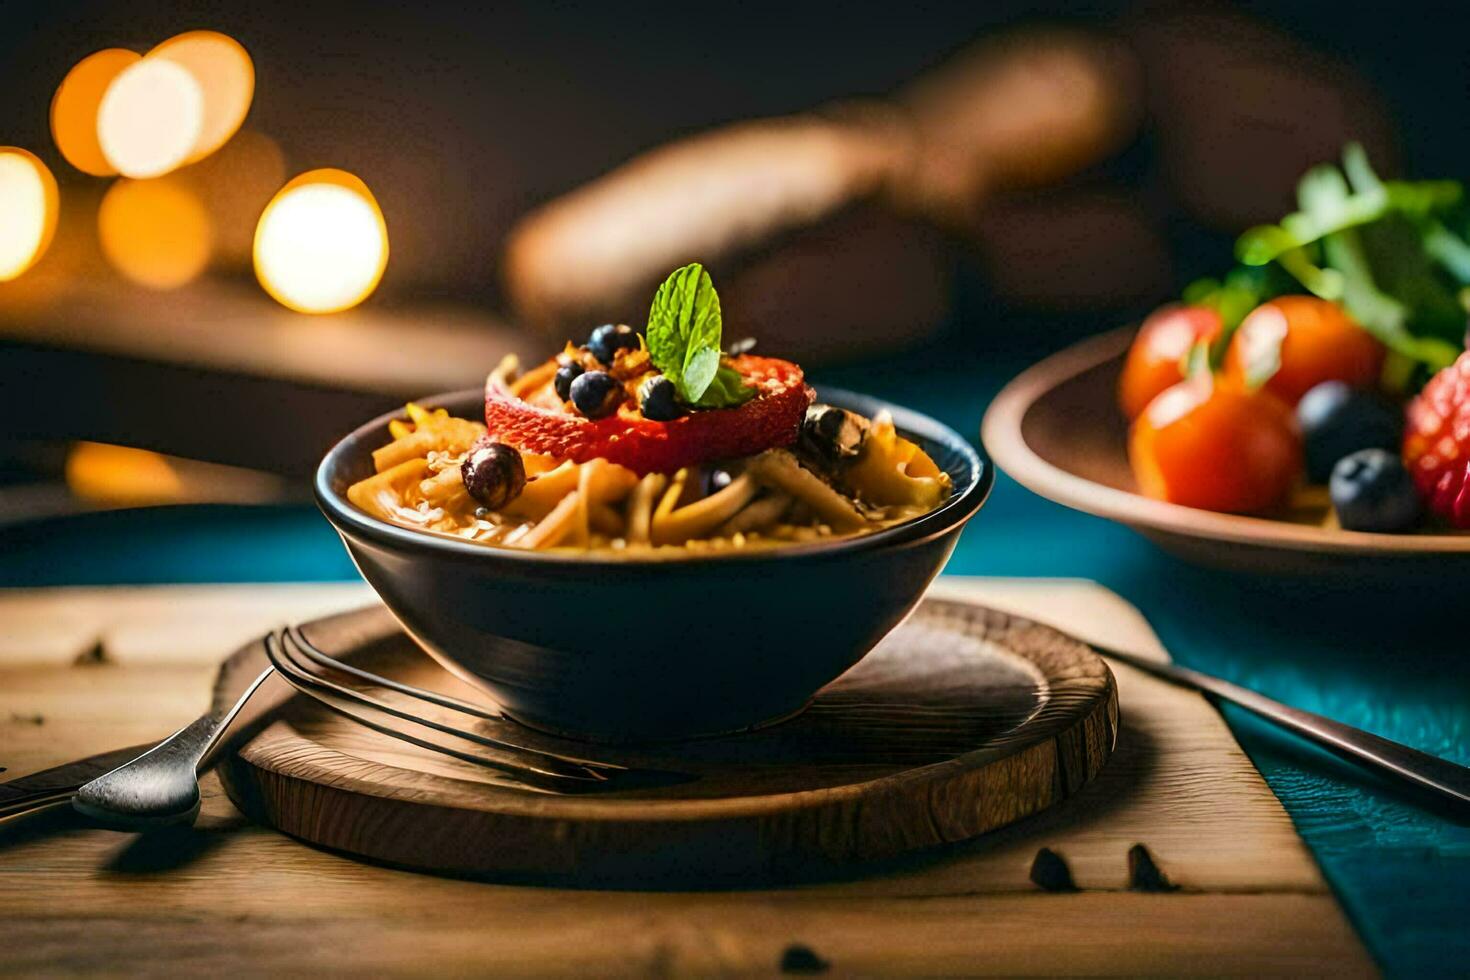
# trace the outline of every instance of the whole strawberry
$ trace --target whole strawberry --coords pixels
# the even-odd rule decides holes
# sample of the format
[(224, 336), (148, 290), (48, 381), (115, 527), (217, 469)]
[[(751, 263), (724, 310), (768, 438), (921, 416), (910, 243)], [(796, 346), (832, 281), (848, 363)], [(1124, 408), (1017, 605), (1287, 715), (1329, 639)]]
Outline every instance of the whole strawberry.
[(1404, 461), (1429, 509), (1457, 528), (1470, 528), (1470, 352), (1465, 352), (1451, 366), (1440, 371), (1408, 405), (1403, 450)]

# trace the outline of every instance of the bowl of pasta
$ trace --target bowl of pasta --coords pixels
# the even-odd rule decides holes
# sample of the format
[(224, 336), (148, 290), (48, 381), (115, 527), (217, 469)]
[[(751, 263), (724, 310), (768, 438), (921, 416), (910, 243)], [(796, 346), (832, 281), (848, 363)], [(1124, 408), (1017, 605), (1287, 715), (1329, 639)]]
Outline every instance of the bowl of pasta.
[(913, 609), (990, 491), (994, 473), (965, 439), (935, 420), (863, 395), (808, 385), (799, 367), (783, 360), (720, 351), (717, 297), (710, 329), (708, 274), (691, 265), (669, 277), (685, 293), (653, 306), (646, 337), (618, 324), (598, 327), (587, 341), (527, 370), (511, 357), (490, 373), (485, 389), (439, 395), (367, 422), (328, 451), (316, 475), (317, 500), (368, 582), (415, 640), (450, 671), (486, 692), (506, 714), (535, 728), (597, 741), (650, 741), (739, 732), (799, 713), (816, 691), (855, 664)]

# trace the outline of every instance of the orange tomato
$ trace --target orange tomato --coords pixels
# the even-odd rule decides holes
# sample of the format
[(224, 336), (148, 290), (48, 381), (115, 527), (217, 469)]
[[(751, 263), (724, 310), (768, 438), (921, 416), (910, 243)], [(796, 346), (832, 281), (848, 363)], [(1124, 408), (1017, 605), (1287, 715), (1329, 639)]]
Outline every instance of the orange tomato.
[(1249, 364), (1279, 346), (1280, 368), (1265, 383), (1266, 389), (1293, 406), (1313, 386), (1328, 380), (1340, 380), (1356, 387), (1374, 387), (1378, 382), (1385, 354), (1383, 345), (1359, 326), (1337, 304), (1311, 296), (1283, 296), (1262, 304), (1249, 314), (1232, 337), (1223, 368), (1228, 378), (1243, 383)]
[(1130, 462), (1141, 492), (1152, 498), (1208, 510), (1242, 513), (1266, 511), (1284, 502), (1303, 470), (1302, 445), (1292, 409), (1264, 390), (1249, 390), (1227, 379), (1204, 377), (1183, 381), (1157, 396), (1132, 425), (1129, 441)]
[(1184, 379), (1180, 363), (1199, 340), (1212, 340), (1221, 333), (1222, 325), (1219, 313), (1207, 307), (1171, 305), (1157, 310), (1144, 321), (1129, 350), (1119, 382), (1118, 397), (1121, 408), (1130, 420), (1136, 418), (1157, 395)]

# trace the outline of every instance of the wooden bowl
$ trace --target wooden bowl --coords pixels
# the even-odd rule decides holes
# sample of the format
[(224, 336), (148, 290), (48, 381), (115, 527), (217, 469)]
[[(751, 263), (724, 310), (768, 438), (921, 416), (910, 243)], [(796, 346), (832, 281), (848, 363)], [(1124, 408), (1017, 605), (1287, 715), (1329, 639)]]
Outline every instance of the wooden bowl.
[(1138, 494), (1126, 454), (1127, 421), (1116, 405), (1116, 387), (1125, 354), (1136, 328), (1129, 327), (1086, 340), (1044, 360), (1008, 383), (987, 411), (982, 428), (982, 441), (995, 464), (1032, 492), (1072, 508), (1128, 525), (1180, 557), (1196, 563), (1235, 570), (1336, 577), (1356, 582), (1397, 581), (1414, 574), (1441, 576), (1470, 570), (1470, 535), (1435, 533), (1396, 535), (1347, 531), (1331, 526), (1325, 501), (1298, 507), (1276, 519), (1222, 514), (1151, 499)]

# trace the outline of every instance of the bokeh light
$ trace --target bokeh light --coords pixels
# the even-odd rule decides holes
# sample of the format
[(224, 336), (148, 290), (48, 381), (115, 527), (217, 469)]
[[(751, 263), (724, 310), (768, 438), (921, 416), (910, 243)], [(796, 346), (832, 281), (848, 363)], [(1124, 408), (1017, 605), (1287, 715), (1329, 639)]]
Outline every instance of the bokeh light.
[(171, 60), (147, 57), (121, 70), (109, 85), (98, 108), (97, 127), (99, 146), (108, 164), (126, 177), (143, 178), (162, 176), (188, 160), (201, 140), (204, 127), (204, 91), (192, 71)]
[(65, 77), (55, 93), (50, 110), (50, 126), (55, 143), (64, 158), (75, 168), (92, 176), (109, 176), (118, 173), (104, 155), (98, 141), (98, 112), (103, 97), (114, 78), (121, 72), (142, 59), (136, 52), (119, 48), (111, 48), (95, 52), (80, 61)]
[(147, 54), (147, 59), (159, 59), (175, 63), (189, 72), (198, 84), (203, 97), (203, 115), (198, 135), (184, 162), (200, 160), (222, 147), (240, 128), (251, 106), (255, 80), (253, 63), (245, 48), (232, 38), (214, 31), (199, 30), (185, 33), (164, 41)]
[(16, 147), (0, 147), (0, 281), (14, 280), (38, 261), (50, 243), (55, 231), (59, 212), (59, 196), (56, 181), (48, 168), (30, 152)]
[(98, 213), (98, 236), (105, 257), (123, 276), (141, 285), (162, 290), (177, 288), (196, 278), (209, 263), (212, 243), (212, 226), (207, 211), (188, 181), (176, 176), (141, 181), (124, 179), (115, 182), (103, 198)]
[(286, 180), (285, 158), (280, 146), (266, 134), (247, 128), (238, 133), (218, 151), (205, 159), (178, 172), (178, 176), (188, 178), (208, 211), (214, 231), (213, 263), (242, 268), (250, 263), (256, 224), (265, 207)]
[(65, 463), (65, 479), (72, 492), (85, 500), (115, 506), (137, 506), (176, 502), (183, 497), (183, 485), (179, 475), (168, 459), (155, 452), (116, 445), (82, 442), (73, 445)]
[(306, 172), (290, 181), (270, 202), (258, 222), (254, 244), (254, 265), (259, 282), (273, 298), (289, 308), (306, 313), (326, 313), (350, 308), (365, 299), (377, 286), (387, 265), (389, 247), (386, 224), (375, 198), (360, 179), (341, 170), (327, 169)]

